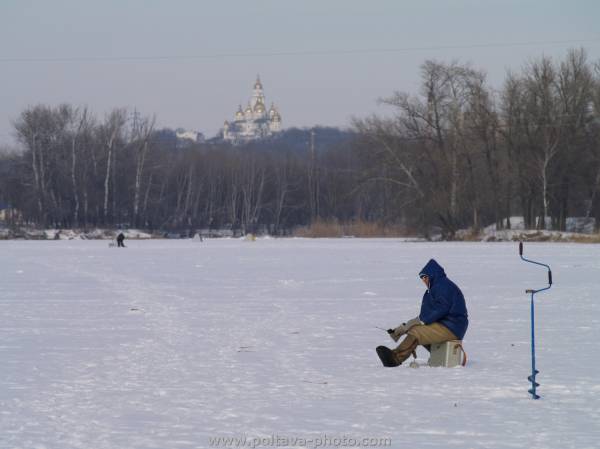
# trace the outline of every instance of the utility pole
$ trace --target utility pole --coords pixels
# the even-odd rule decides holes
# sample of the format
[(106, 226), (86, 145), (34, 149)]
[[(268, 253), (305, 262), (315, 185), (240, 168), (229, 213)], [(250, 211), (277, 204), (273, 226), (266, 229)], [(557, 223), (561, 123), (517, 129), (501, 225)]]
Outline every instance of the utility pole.
[(309, 205), (311, 217), (311, 222), (318, 218), (319, 214), (319, 173), (317, 164), (317, 160), (315, 148), (315, 132), (313, 127), (310, 132), (309, 162), (308, 163), (308, 175)]
[(136, 107), (132, 113), (132, 117), (131, 138), (132, 140), (136, 139), (139, 135), (140, 128), (141, 124), (141, 118), (140, 120), (141, 115), (139, 111), (138, 112)]

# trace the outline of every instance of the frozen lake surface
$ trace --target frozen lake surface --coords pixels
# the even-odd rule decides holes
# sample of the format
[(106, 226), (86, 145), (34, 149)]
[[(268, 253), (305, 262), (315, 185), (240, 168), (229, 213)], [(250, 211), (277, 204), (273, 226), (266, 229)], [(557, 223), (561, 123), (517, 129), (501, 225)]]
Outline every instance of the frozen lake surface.
[[(545, 270), (519, 261), (515, 243), (408, 243), (397, 240), (340, 239), (336, 240), (268, 239), (249, 242), (241, 240), (175, 241), (127, 241), (127, 249), (109, 248), (105, 241), (0, 241), (0, 449), (205, 448), (213, 437), (247, 436), (246, 448), (258, 438), (391, 438), (393, 448), (597, 448), (600, 440), (600, 246), (569, 244), (525, 244), (526, 256), (552, 264), (555, 286), (537, 297), (537, 350), (541, 401), (529, 400), (527, 377), (530, 373), (529, 302), (524, 289), (546, 285)], [(463, 343), (470, 359), (466, 368), (382, 368), (373, 348), (380, 344), (394, 345), (387, 335), (373, 326), (392, 327), (418, 314), (423, 287), (416, 274), (430, 257), (435, 257), (464, 292), (472, 322)], [(426, 351), (419, 349), (420, 362), (426, 362)]]

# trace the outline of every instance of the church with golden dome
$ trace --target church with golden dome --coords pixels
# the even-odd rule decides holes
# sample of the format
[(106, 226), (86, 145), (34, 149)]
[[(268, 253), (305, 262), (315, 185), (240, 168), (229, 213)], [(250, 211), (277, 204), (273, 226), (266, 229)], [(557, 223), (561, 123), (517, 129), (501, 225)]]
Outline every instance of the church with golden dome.
[(267, 137), (281, 130), (281, 116), (278, 110), (273, 103), (267, 111), (263, 90), (263, 87), (259, 76), (257, 76), (252, 97), (244, 109), (240, 105), (232, 122), (225, 121), (222, 132), (223, 139), (235, 143), (241, 143), (252, 140)]

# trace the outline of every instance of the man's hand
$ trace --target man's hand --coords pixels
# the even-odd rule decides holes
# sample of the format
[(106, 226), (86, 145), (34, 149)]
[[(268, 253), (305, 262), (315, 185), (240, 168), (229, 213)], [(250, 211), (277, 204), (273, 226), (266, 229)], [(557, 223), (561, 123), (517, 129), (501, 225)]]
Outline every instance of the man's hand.
[(392, 339), (396, 342), (397, 342), (402, 335), (407, 331), (403, 329), (407, 323), (403, 323), (403, 324), (394, 329), (388, 329), (388, 333)]
[(413, 327), (417, 325), (421, 325), (425, 324), (421, 321), (419, 316), (416, 317), (410, 320), (406, 323), (407, 329), (408, 330)]
[(410, 329), (416, 325), (423, 324), (418, 316), (404, 323), (394, 329), (388, 329), (388, 333), (392, 339), (396, 342), (400, 339), (401, 336), (407, 333)]

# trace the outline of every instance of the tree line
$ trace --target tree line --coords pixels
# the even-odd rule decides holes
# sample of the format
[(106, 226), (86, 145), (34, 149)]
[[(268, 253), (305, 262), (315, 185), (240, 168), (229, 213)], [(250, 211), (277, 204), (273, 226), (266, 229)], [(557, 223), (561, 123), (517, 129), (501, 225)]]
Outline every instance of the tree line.
[(134, 115), (117, 108), (100, 119), (85, 107), (35, 105), (24, 110), (13, 124), (21, 150), (0, 158), (0, 200), (18, 210), (21, 224), (75, 228), (128, 226), (153, 230), (189, 230), (226, 227), (246, 232), (267, 231), (278, 235), (318, 221), (364, 221), (397, 226), (426, 235), (437, 228), (449, 239), (461, 228), (478, 229), (493, 222), (500, 228), (511, 227), (510, 216), (524, 215), (526, 227), (564, 229), (568, 215), (600, 219), (600, 65), (589, 60), (584, 50), (574, 48), (559, 62), (544, 56), (529, 62), (519, 71), (508, 73), (500, 89), (491, 88), (483, 71), (457, 62), (425, 61), (421, 67), (421, 87), (418, 93), (397, 92), (381, 100), (394, 114), (356, 119), (348, 131), (325, 128), (287, 130), (271, 138), (234, 146), (218, 139), (182, 147), (163, 130), (156, 130), (154, 117)]
[(510, 216), (522, 215), (528, 228), (565, 230), (567, 216), (599, 217), (598, 190), (600, 186), (600, 65), (589, 62), (584, 50), (570, 50), (562, 61), (555, 62), (546, 56), (530, 62), (520, 71), (508, 74), (501, 89), (496, 91), (489, 86), (484, 72), (466, 65), (428, 61), (421, 66), (421, 92), (417, 95), (399, 92), (382, 101), (396, 110), (395, 118), (373, 117), (356, 123), (363, 141), (364, 167), (371, 171), (366, 178), (393, 186), (395, 206), (410, 211), (410, 216), (417, 219), (426, 226), (437, 222), (447, 236), (452, 237), (458, 228), (471, 227), (476, 229), (494, 222), (498, 228), (511, 227)]

